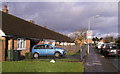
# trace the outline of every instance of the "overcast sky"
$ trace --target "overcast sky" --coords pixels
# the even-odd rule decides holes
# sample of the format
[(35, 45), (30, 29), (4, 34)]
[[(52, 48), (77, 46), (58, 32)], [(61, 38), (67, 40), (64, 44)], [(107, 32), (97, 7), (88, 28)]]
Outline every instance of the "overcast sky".
[[(88, 27), (88, 22), (89, 18), (94, 16), (96, 15), (100, 15), (100, 17), (98, 18), (91, 18), (91, 30), (93, 30), (93, 35), (95, 36), (99, 36), (97, 35), (103, 36), (107, 34), (112, 34), (116, 35), (118, 32), (118, 2), (8, 2), (8, 5), (9, 13), (24, 19), (26, 20), (30, 20), (31, 19), (35, 21), (35, 23), (41, 26), (47, 26), (47, 28), (54, 30), (57, 32), (59, 32), (68, 35), (72, 35), (72, 33), (80, 29), (81, 28)], [(2, 3), (2, 7), (4, 4), (5, 3)], [(1, 6), (0, 10), (2, 8)]]

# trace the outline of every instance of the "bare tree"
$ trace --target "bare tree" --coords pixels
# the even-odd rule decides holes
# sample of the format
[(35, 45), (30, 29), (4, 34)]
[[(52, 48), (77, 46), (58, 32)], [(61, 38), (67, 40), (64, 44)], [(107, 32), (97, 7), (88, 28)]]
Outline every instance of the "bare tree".
[(79, 28), (81, 29), (77, 30), (78, 31), (74, 33), (75, 37), (75, 42), (81, 45), (82, 45), (83, 42), (86, 38), (86, 34), (87, 28)]
[(114, 41), (114, 37), (112, 36), (107, 36), (103, 38), (103, 39), (105, 43), (109, 43)]

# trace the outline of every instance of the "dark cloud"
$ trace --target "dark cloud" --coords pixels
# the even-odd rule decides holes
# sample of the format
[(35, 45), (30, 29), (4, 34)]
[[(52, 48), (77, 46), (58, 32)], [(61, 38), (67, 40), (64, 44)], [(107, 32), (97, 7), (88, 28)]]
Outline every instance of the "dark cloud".
[(88, 23), (89, 18), (98, 14), (102, 15), (101, 16), (100, 18), (94, 19), (91, 20), (91, 29), (93, 29), (97, 31), (98, 32), (103, 33), (107, 32), (106, 33), (116, 32), (117, 24), (117, 14), (118, 4), (114, 2), (64, 2), (66, 3), (62, 2), (10, 2), (9, 5), (9, 12), (12, 14), (27, 20), (32, 19), (36, 22), (36, 24), (43, 26), (47, 26), (48, 28), (56, 31), (59, 32), (67, 34), (75, 31), (81, 28), (86, 27), (87, 29)]

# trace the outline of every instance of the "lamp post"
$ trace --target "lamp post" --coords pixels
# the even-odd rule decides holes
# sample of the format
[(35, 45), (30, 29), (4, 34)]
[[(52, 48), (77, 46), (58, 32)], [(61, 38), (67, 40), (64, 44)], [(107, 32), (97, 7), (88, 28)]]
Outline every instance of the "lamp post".
[[(99, 15), (97, 15), (89, 18), (88, 27), (88, 32), (90, 32), (90, 26), (92, 17), (93, 18), (97, 18), (101, 16)], [(89, 55), (90, 50), (89, 49), (90, 46), (89, 45), (90, 44), (89, 39), (93, 37), (88, 36), (90, 37), (86, 38), (88, 39), (88, 47), (88, 51), (87, 51)]]

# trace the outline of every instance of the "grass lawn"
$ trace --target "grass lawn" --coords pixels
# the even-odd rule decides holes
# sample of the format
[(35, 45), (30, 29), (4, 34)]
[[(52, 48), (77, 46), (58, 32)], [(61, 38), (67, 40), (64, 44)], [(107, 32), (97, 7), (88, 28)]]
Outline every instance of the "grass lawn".
[[(78, 59), (54, 59), (58, 62), (80, 62), (80, 60)], [(52, 60), (50, 59), (33, 59), (30, 61), (44, 61), (47, 62)], [(26, 61), (26, 60), (25, 59), (25, 61)]]
[(84, 67), (83, 63), (79, 62), (60, 62), (60, 61), (53, 63), (48, 62), (50, 61), (20, 61), (12, 62), (6, 61), (8, 62), (2, 62), (2, 71), (5, 72), (84, 72)]

